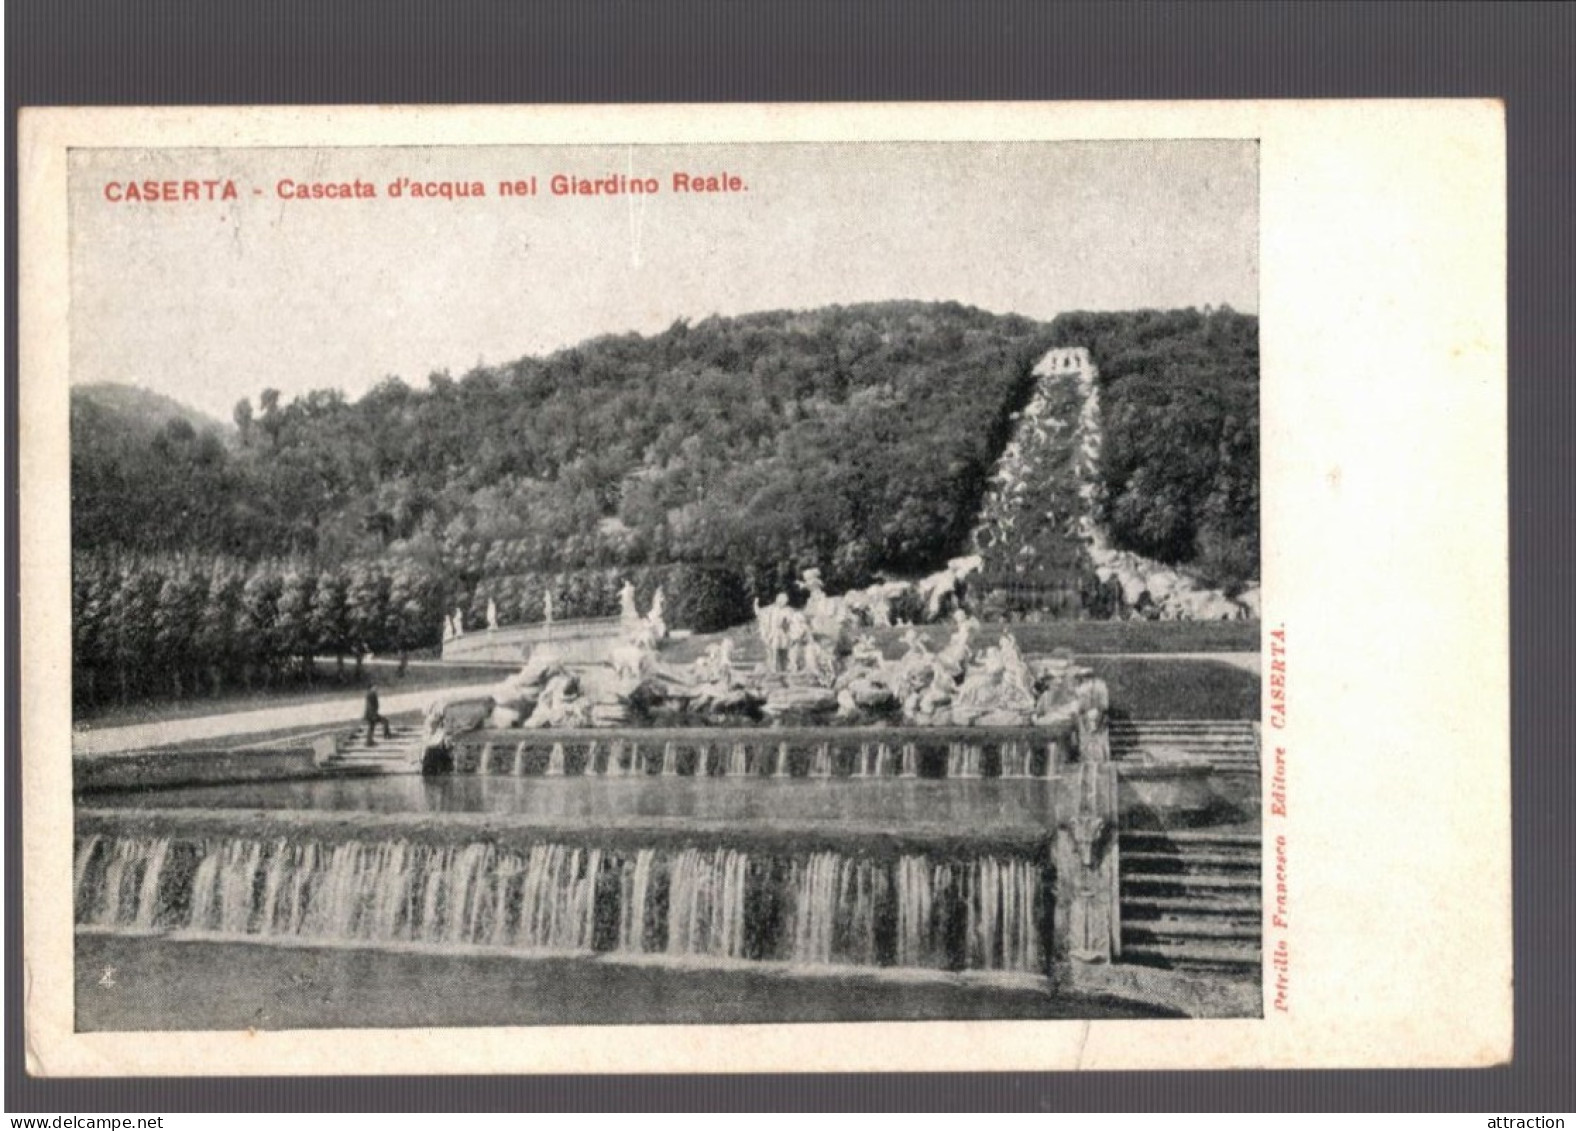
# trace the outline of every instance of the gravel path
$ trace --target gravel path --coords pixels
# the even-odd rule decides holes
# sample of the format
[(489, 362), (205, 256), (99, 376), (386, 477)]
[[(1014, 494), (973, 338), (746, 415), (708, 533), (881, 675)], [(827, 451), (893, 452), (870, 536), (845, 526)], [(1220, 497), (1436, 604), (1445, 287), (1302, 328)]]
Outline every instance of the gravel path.
[[(101, 754), (128, 753), (166, 745), (318, 725), (325, 727), (354, 726), (361, 718), (363, 701), (360, 693), (350, 693), (338, 700), (133, 725), (79, 730), (72, 735), (73, 754)], [(493, 679), (483, 683), (432, 688), (381, 697), (380, 710), (386, 715), (425, 710), (436, 697), (462, 697), (489, 692), (499, 681)]]

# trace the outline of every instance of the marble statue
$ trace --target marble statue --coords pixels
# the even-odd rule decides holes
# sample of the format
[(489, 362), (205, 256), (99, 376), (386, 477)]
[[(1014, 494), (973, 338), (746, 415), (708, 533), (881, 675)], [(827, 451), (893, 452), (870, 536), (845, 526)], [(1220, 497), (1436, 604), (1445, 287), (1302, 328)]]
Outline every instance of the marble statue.
[(645, 619), (650, 634), (655, 642), (659, 642), (667, 637), (667, 626), (664, 618), (665, 600), (663, 589), (659, 586), (654, 594), (650, 608)]
[(766, 672), (779, 673), (787, 671), (788, 657), (787, 627), (785, 617), (790, 610), (786, 593), (779, 593), (772, 603), (764, 606), (756, 601), (755, 608), (758, 633), (766, 649)]

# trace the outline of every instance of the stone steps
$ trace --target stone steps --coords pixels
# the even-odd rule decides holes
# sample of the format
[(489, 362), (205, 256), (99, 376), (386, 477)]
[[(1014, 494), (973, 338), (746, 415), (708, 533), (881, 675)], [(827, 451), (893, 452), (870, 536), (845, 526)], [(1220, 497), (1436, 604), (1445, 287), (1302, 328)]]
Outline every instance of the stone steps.
[(1121, 879), (1124, 890), (1133, 885), (1170, 890), (1215, 890), (1258, 891), (1260, 886), (1260, 875), (1225, 876), (1189, 873), (1181, 870), (1163, 873), (1129, 873), (1124, 870)]
[(1248, 720), (1219, 719), (1213, 720), (1155, 720), (1111, 719), (1109, 725), (1109, 740), (1113, 758), (1160, 763), (1205, 764), (1222, 773), (1237, 775), (1258, 774), (1261, 762), (1260, 745), (1255, 724)]
[(1121, 959), (1124, 963), (1247, 974), (1260, 970), (1262, 938), (1262, 841), (1260, 835), (1244, 831), (1191, 829), (1172, 832), (1135, 830), (1120, 834)]
[(1245, 942), (1232, 943), (1228, 940), (1212, 941), (1206, 943), (1194, 941), (1165, 944), (1148, 942), (1135, 944), (1130, 947), (1124, 943), (1122, 960), (1129, 963), (1183, 969), (1224, 969), (1234, 973), (1248, 973), (1262, 968), (1262, 955), (1260, 946)]
[(1262, 911), (1262, 902), (1258, 896), (1226, 896), (1203, 898), (1195, 895), (1173, 896), (1147, 896), (1134, 894), (1123, 896), (1124, 915), (1136, 921), (1151, 918), (1167, 918), (1167, 913), (1181, 912), (1191, 915), (1246, 915), (1259, 916)]
[(1229, 940), (1252, 940), (1256, 950), (1262, 933), (1258, 922), (1240, 922), (1227, 919), (1213, 919), (1176, 917), (1151, 920), (1139, 920), (1123, 924), (1124, 937), (1140, 944), (1186, 938)]
[(1215, 853), (1195, 852), (1183, 854), (1160, 852), (1123, 851), (1122, 866), (1133, 866), (1135, 870), (1155, 874), (1188, 873), (1200, 872), (1207, 874), (1219, 870), (1251, 869), (1256, 875), (1261, 865), (1257, 855), (1249, 856), (1245, 853)]
[(1262, 843), (1262, 835), (1258, 833), (1240, 833), (1224, 832), (1213, 829), (1180, 829), (1161, 832), (1154, 831), (1132, 830), (1123, 833), (1123, 846), (1131, 845), (1135, 850), (1142, 851), (1141, 845), (1174, 843), (1179, 844), (1195, 844), (1216, 846), (1235, 845), (1260, 851)]
[(424, 743), (424, 732), (421, 727), (408, 724), (392, 725), (389, 738), (378, 737), (372, 746), (365, 744), (365, 725), (340, 734), (336, 739), (336, 752), (323, 766), (324, 772), (341, 775), (377, 773), (406, 770), (419, 763)]

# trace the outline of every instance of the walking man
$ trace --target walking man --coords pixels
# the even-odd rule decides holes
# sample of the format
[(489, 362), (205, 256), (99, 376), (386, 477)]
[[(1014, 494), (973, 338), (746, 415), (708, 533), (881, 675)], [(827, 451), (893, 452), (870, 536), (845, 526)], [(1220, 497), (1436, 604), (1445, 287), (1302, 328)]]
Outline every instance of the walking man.
[(374, 732), (377, 725), (381, 723), (385, 740), (392, 738), (388, 719), (381, 715), (377, 684), (372, 684), (366, 692), (363, 719), (367, 725), (366, 746), (375, 746)]

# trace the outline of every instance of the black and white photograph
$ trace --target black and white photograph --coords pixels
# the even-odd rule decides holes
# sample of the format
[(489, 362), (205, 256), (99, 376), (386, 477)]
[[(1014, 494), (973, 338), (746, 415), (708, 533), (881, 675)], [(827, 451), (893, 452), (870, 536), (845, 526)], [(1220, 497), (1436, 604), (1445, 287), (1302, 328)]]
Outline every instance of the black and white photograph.
[(70, 166), (75, 1015), (80, 1030), (1045, 1018), (1255, 1017), (1262, 1012), (1257, 145), (1250, 141), (277, 151), (79, 151)]
[[(1460, 489), (1456, 531), (1501, 525), (1490, 402), (1504, 347), (1492, 302), (1493, 187), (1443, 194), (1415, 216), (1407, 180), (1502, 138), (1488, 117), (1409, 107), (1404, 146), (1383, 121), (1305, 117), (1293, 109), (1067, 112), (732, 110), (238, 111), (34, 119), (55, 145), (23, 211), (35, 234), (23, 371), (37, 489), (24, 497), (24, 597), (39, 608), (26, 672), (57, 690), (30, 701), (29, 934), (60, 1072), (394, 1072), (1321, 1065), (1382, 1056), (1487, 1063), (1509, 1051), (1508, 816), (1491, 628), (1501, 565), (1402, 500), (1417, 476)], [(1398, 681), (1400, 634), (1469, 589), (1451, 617), (1428, 620), (1477, 697)], [(1380, 230), (1424, 266), (1444, 337), (1393, 298)], [(1400, 947), (1419, 916), (1478, 915), (1479, 931)], [(1443, 391), (1425, 433), (1396, 426), (1428, 373)], [(1405, 564), (1447, 544), (1455, 572), (1433, 589)], [(1362, 343), (1374, 320), (1428, 363)], [(1438, 819), (1398, 837), (1402, 801)], [(1432, 1019), (1412, 1045), (1376, 1037)], [(1458, 282), (1486, 262), (1485, 292)]]

